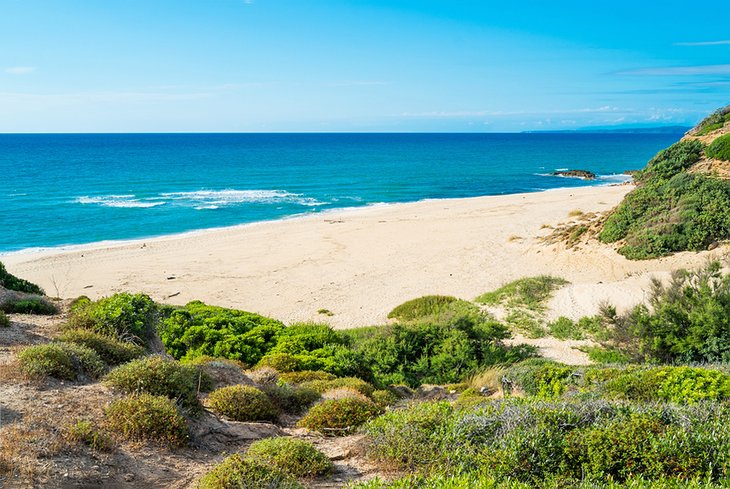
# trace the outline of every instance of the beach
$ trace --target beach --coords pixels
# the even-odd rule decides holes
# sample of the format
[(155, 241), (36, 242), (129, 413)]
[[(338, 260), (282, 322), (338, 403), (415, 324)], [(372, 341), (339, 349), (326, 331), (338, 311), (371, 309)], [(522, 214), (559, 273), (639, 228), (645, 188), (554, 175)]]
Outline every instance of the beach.
[(389, 310), (404, 301), (427, 294), (444, 294), (469, 299), (520, 277), (548, 274), (565, 278), (571, 284), (558, 291), (550, 304), (549, 317), (564, 315), (573, 318), (595, 313), (600, 303), (607, 300), (623, 310), (643, 300), (652, 276), (666, 277), (672, 269), (702, 265), (710, 256), (719, 256), (724, 252), (682, 253), (651, 261), (628, 261), (610, 247), (594, 240), (575, 249), (544, 243), (542, 239), (551, 232), (551, 228), (570, 220), (569, 213), (609, 211), (633, 188), (629, 185), (564, 189), (524, 194), (424, 201), (327, 212), (295, 218), (145, 240), (3, 255), (8, 270), (43, 286), (49, 295), (72, 298), (83, 294), (93, 299), (120, 291), (143, 292), (162, 302), (181, 305), (193, 300), (260, 313), (288, 322), (318, 321), (344, 328), (386, 323)]

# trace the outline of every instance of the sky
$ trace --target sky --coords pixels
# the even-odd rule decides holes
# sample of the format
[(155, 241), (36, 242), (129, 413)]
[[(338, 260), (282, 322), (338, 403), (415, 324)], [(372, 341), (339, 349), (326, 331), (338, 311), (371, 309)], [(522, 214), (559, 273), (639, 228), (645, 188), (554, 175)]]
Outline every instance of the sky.
[(0, 0), (0, 132), (443, 132), (503, 132), (624, 126), (692, 125), (713, 110), (730, 102), (730, 3), (726, 0), (644, 2), (635, 0), (557, 1), (325, 0)]

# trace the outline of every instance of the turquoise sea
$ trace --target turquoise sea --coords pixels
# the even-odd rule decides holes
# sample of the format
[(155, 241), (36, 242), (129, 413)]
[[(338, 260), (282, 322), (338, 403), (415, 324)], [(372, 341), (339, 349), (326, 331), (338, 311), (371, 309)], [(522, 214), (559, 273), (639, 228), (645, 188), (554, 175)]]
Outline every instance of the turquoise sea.
[[(541, 191), (555, 188), (606, 184), (623, 180), (621, 172), (642, 167), (657, 151), (676, 141), (681, 134), (562, 134), (536, 133), (528, 134), (108, 134), (0, 135), (0, 252), (147, 237), (282, 218), (340, 208), (422, 200)], [(549, 176), (550, 171), (569, 168), (588, 169), (602, 176), (595, 182)]]

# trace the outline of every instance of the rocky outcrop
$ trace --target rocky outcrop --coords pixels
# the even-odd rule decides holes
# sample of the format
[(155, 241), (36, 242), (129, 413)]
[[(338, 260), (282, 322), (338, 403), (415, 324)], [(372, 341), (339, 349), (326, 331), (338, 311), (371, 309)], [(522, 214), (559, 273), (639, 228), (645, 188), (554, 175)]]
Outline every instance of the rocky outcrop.
[(595, 173), (585, 170), (580, 170), (573, 169), (569, 170), (559, 170), (551, 173), (551, 175), (571, 178), (577, 178), (585, 180), (595, 180), (597, 177)]

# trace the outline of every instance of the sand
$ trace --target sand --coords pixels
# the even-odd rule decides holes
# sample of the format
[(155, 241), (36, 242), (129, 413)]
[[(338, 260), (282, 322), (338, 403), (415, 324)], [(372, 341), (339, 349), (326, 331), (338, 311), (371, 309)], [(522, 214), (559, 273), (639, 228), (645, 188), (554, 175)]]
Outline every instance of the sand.
[[(632, 186), (615, 186), (557, 190), (537, 193), (428, 201), (337, 211), (284, 220), (118, 244), (106, 244), (75, 249), (11, 254), (0, 257), (11, 272), (40, 284), (49, 294), (69, 298), (84, 294), (93, 299), (119, 291), (144, 292), (161, 301), (179, 305), (197, 299), (211, 304), (247, 309), (288, 322), (311, 320), (327, 322), (338, 328), (383, 324), (390, 309), (408, 299), (427, 294), (446, 294), (469, 299), (519, 277), (550, 274), (568, 279), (571, 284), (558, 292), (550, 304), (550, 317), (564, 315), (575, 318), (596, 312), (601, 301), (610, 301), (622, 309), (642, 301), (651, 276), (666, 277), (672, 269), (702, 265), (710, 256), (717, 257), (726, 252), (721, 248), (711, 252), (679, 254), (658, 260), (631, 262), (616, 253), (613, 247), (594, 242), (569, 251), (561, 245), (546, 245), (540, 239), (551, 231), (544, 227), (566, 222), (571, 211), (607, 211), (619, 203)], [(334, 313), (330, 316), (318, 313), (322, 308)]]

